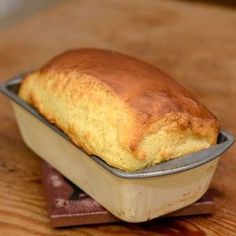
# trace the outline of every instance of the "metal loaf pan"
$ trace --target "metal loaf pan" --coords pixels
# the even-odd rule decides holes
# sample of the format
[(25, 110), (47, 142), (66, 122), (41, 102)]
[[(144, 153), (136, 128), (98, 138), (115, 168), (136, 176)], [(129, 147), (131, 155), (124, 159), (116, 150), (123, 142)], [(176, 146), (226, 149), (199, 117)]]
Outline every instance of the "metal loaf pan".
[(0, 88), (1, 92), (11, 99), (21, 133), (26, 144), (36, 153), (52, 165), (96, 200), (115, 215), (123, 220), (131, 222), (140, 222), (148, 220), (181, 208), (192, 203), (201, 197), (207, 189), (217, 164), (219, 157), (234, 143), (234, 137), (226, 131), (221, 130), (219, 135), (217, 144), (205, 150), (188, 155), (156, 165), (152, 167), (129, 173), (110, 166), (98, 157), (94, 156), (89, 156), (81, 149), (74, 145), (70, 139), (59, 129), (44, 118), (31, 106), (19, 98), (17, 94), (23, 76), (19, 76), (3, 83)]

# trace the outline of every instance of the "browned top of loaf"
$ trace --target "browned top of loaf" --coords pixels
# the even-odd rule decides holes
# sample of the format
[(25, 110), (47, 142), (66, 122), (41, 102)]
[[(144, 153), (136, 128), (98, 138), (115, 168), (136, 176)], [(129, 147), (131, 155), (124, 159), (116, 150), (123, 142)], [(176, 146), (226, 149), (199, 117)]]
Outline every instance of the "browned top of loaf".
[(132, 107), (141, 112), (153, 116), (157, 116), (159, 117), (170, 112), (182, 112), (190, 114), (191, 116), (209, 119), (215, 119), (215, 117), (187, 91), (180, 85), (169, 77), (169, 76), (158, 69), (146, 63), (128, 56), (115, 52), (97, 49), (79, 49), (68, 51), (54, 58), (41, 69), (42, 73), (53, 71), (64, 72), (77, 71), (81, 73), (90, 75), (110, 86), (116, 93)]

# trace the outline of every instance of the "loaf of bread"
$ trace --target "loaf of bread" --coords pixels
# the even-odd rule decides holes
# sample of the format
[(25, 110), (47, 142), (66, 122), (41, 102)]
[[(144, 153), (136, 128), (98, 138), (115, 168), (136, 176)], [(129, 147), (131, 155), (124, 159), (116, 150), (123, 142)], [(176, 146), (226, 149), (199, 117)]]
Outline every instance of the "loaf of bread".
[(101, 158), (110, 165), (126, 171), (134, 171), (140, 169), (187, 154), (207, 148), (216, 143), (220, 126), (216, 118), (185, 89), (160, 70), (152, 66), (128, 56), (115, 52), (97, 49), (79, 49), (66, 52), (54, 58), (39, 70), (27, 75), (20, 86), (19, 96), (34, 107), (48, 120), (56, 125), (69, 136), (74, 143), (88, 152)]

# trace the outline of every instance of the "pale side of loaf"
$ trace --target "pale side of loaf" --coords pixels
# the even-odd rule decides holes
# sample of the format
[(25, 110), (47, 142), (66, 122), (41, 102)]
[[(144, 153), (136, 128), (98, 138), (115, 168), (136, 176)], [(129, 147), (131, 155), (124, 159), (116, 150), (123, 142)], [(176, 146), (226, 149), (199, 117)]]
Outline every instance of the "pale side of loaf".
[(130, 57), (114, 52), (95, 49), (79, 49), (66, 52), (54, 58), (47, 64), (39, 70), (28, 75), (24, 79), (20, 88), (19, 96), (38, 110), (44, 117), (64, 131), (76, 145), (80, 146), (90, 154), (96, 155), (112, 166), (128, 171), (133, 171), (187, 154), (207, 148), (216, 143), (219, 130), (219, 124), (216, 118), (186, 90), (164, 73), (150, 65)]

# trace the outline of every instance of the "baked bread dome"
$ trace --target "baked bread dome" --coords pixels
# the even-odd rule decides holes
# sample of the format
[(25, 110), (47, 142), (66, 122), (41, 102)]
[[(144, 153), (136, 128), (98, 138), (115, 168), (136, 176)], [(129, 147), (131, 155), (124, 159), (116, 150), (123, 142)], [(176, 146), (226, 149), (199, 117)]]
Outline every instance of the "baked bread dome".
[(156, 68), (137, 59), (115, 52), (97, 49), (77, 49), (68, 51), (54, 58), (39, 70), (25, 76), (20, 88), (19, 96), (34, 107), (48, 120), (57, 126), (68, 135), (75, 144), (81, 147), (87, 152), (101, 158), (110, 165), (126, 171), (134, 171), (187, 154), (207, 148), (216, 143), (220, 126), (215, 116), (211, 113), (185, 89), (166, 74)]

